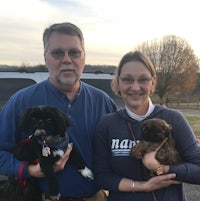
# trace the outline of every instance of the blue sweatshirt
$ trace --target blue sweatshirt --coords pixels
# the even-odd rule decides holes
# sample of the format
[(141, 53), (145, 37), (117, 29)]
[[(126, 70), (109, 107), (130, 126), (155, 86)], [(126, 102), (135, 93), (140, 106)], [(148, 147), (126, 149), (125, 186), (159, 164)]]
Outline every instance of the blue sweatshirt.
[[(119, 192), (118, 187), (121, 180), (124, 177), (132, 179), (136, 181), (142, 181), (146, 180), (145, 171), (143, 166), (141, 160), (137, 160), (129, 155), (131, 148), (136, 144), (130, 132), (127, 122), (130, 122), (135, 136), (136, 140), (142, 140), (141, 131), (141, 126), (142, 122), (129, 118), (125, 109), (120, 109), (114, 113), (104, 116), (99, 123), (96, 130), (95, 143), (95, 173), (97, 184), (100, 188), (106, 189), (110, 191), (108, 201), (154, 201), (152, 193), (142, 192), (133, 192), (127, 193), (123, 192)], [(170, 109), (160, 105), (155, 105), (155, 110), (146, 118), (160, 118), (172, 125), (173, 131), (173, 137), (176, 143), (176, 147), (181, 155), (183, 162), (182, 164), (170, 166), (169, 173), (176, 173), (176, 180), (196, 184), (200, 184), (200, 149), (197, 144), (195, 136), (184, 116), (179, 111)], [(166, 188), (161, 189), (154, 192), (158, 201), (186, 201), (182, 184), (178, 185), (172, 185)]]
[[(28, 107), (40, 105), (47, 105), (56, 107), (68, 115), (70, 119), (70, 126), (66, 131), (85, 161), (87, 166), (93, 170), (93, 165), (94, 131), (97, 123), (102, 115), (116, 110), (116, 107), (114, 103), (108, 95), (102, 91), (82, 82), (78, 93), (72, 101), (69, 101), (64, 93), (56, 88), (47, 80), (40, 83), (30, 86), (19, 91), (11, 97), (0, 113), (0, 174), (4, 175), (17, 177), (22, 162), (15, 159), (12, 154), (13, 148), (16, 144), (18, 142), (23, 139), (28, 137), (27, 134), (22, 133), (19, 127), (19, 122), (23, 114)], [(80, 173), (67, 163), (64, 169), (56, 174), (59, 182), (60, 190), (61, 195), (65, 197), (74, 197), (89, 196), (93, 194), (98, 190), (94, 181), (85, 179)], [(38, 179), (41, 187), (42, 191), (48, 193), (48, 189), (46, 179)], [(27, 170), (27, 164), (23, 171), (23, 178), (29, 177)]]

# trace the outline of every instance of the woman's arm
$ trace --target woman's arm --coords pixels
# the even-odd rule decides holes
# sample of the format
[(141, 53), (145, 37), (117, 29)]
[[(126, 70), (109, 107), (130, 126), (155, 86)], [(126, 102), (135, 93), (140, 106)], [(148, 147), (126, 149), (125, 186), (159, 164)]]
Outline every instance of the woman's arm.
[(174, 180), (172, 180), (176, 178), (176, 175), (174, 174), (168, 174), (164, 175), (153, 177), (147, 181), (135, 181), (125, 178), (122, 179), (119, 184), (119, 191), (126, 192), (149, 192), (157, 190), (163, 188), (165, 188), (173, 184), (180, 184), (180, 182)]

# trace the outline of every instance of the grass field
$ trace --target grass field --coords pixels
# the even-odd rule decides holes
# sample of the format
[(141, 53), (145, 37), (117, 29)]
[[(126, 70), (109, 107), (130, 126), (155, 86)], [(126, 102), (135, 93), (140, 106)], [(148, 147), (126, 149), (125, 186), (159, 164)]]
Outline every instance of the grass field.
[[(187, 199), (191, 201), (199, 201), (200, 193), (200, 185), (196, 185), (188, 184), (185, 183), (184, 185), (184, 189), (186, 194)], [(200, 115), (185, 115), (194, 132), (198, 139), (200, 139)]]
[(199, 138), (200, 140), (200, 116), (194, 115), (186, 115), (185, 114), (186, 118), (191, 126), (194, 132), (198, 139)]

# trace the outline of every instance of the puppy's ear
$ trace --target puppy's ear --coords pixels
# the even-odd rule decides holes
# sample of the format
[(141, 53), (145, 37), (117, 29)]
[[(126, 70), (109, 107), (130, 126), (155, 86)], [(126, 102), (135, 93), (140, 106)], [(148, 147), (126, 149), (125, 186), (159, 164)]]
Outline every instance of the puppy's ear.
[(61, 124), (59, 125), (63, 125), (67, 128), (70, 124), (70, 121), (68, 116), (63, 112), (60, 110), (56, 108), (55, 108), (57, 115), (55, 116), (59, 117), (58, 122), (59, 120)]
[(172, 133), (172, 126), (166, 122), (165, 123), (163, 126), (163, 130), (165, 134), (166, 138), (167, 137)]
[(169, 131), (171, 132), (172, 130), (172, 125), (170, 124), (168, 124)]
[(170, 124), (168, 124), (168, 131), (169, 135), (173, 132), (172, 129), (172, 125)]
[(20, 126), (22, 130), (22, 131), (26, 132), (30, 132), (30, 124), (32, 116), (31, 113), (32, 115), (33, 108), (28, 108), (24, 113), (22, 117), (20, 122)]
[(70, 121), (68, 116), (66, 114), (65, 116), (64, 120), (65, 118), (65, 123), (66, 127), (69, 127), (70, 125)]
[(56, 120), (58, 124), (57, 123), (58, 127), (58, 131), (59, 130), (61, 134), (65, 134), (66, 128), (69, 127), (70, 123), (69, 117), (63, 112), (61, 110), (57, 109), (56, 110), (56, 115), (57, 113), (56, 117), (58, 117)]
[(61, 121), (63, 121), (63, 125), (64, 124), (66, 128), (70, 126), (70, 121), (68, 116), (64, 113), (62, 113), (62, 116)]

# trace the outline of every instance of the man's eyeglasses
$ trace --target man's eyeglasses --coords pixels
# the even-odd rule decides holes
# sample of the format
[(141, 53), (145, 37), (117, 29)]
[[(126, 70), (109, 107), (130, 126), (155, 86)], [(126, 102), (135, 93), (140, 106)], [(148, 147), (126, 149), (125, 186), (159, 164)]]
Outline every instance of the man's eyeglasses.
[(152, 79), (153, 78), (147, 77), (142, 77), (135, 79), (137, 78), (127, 77), (120, 77), (119, 75), (120, 80), (125, 84), (130, 85), (134, 83), (136, 80), (137, 82), (137, 83), (141, 85), (145, 85), (149, 83)]
[(73, 59), (80, 58), (81, 57), (82, 51), (78, 49), (74, 49), (76, 48), (72, 49), (71, 49), (67, 51), (68, 50), (60, 49), (54, 49), (50, 51), (48, 51), (54, 59), (59, 60), (63, 59), (65, 56), (65, 54), (69, 54), (67, 55), (71, 58), (69, 59)]

